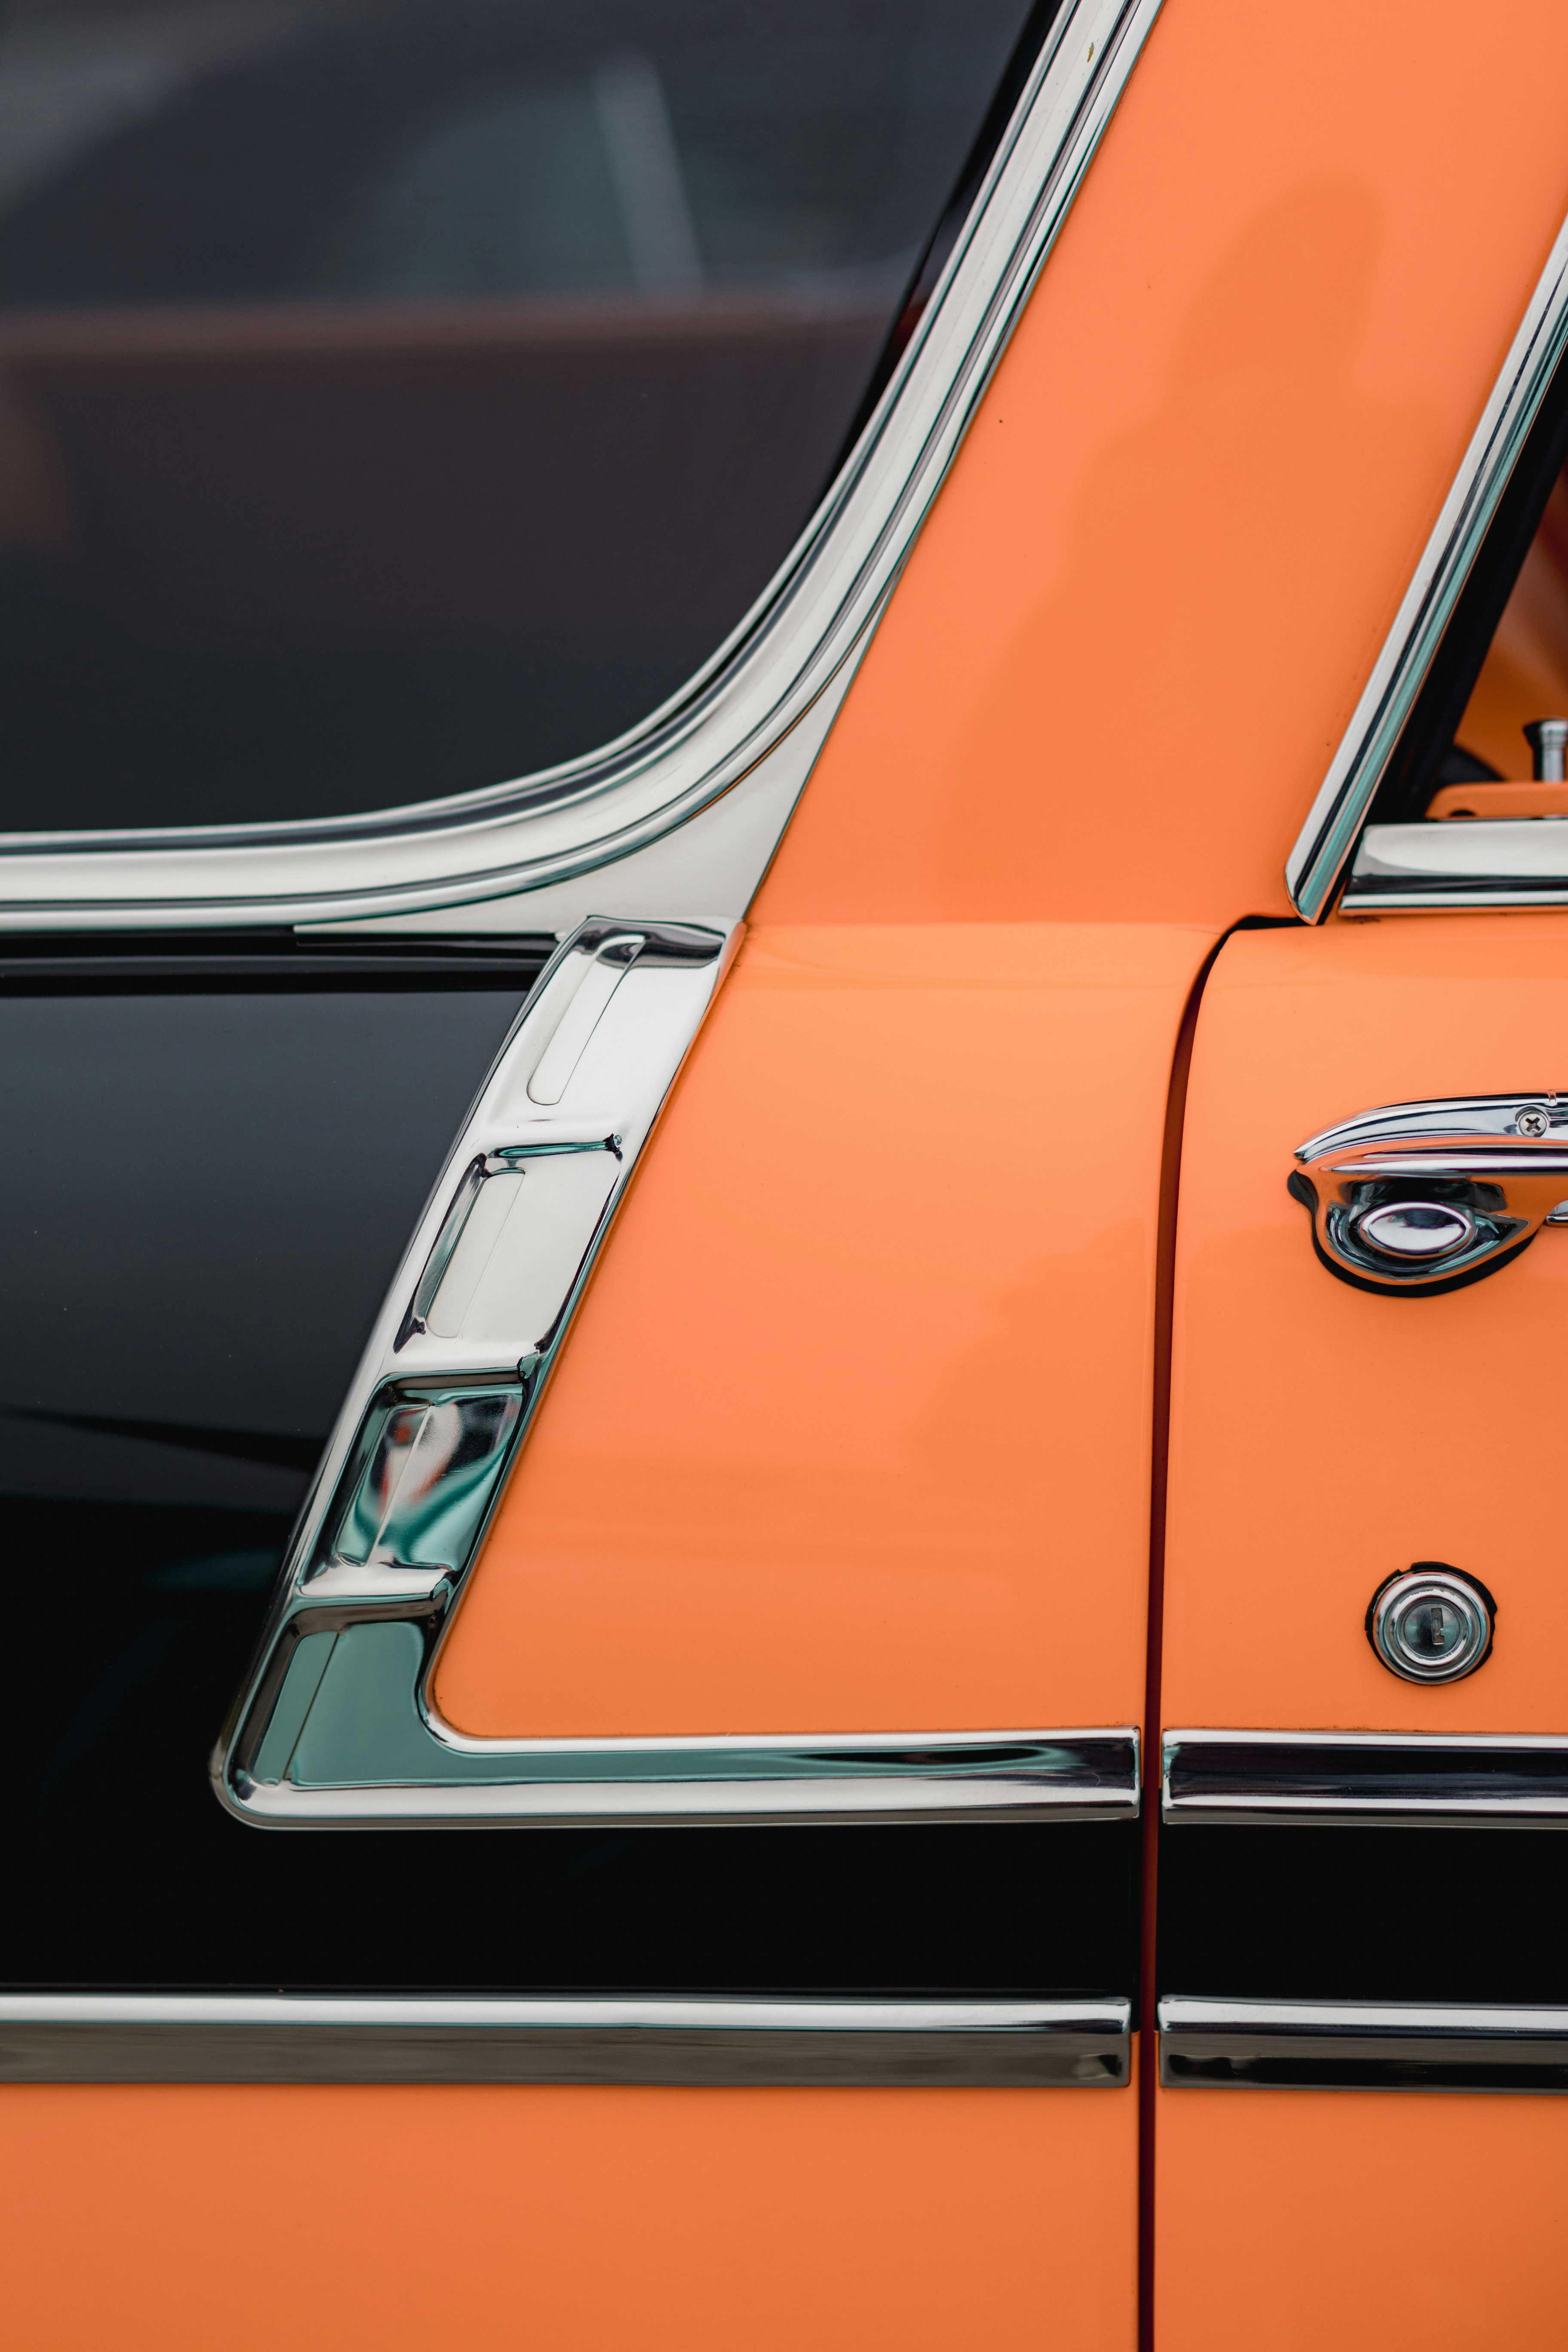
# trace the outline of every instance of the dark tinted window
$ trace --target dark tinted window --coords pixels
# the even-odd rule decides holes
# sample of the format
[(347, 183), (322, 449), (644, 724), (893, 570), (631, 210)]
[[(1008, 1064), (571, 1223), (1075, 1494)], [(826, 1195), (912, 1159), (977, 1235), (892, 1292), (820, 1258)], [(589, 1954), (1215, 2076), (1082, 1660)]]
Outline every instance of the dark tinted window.
[(490, 784), (595, 747), (645, 715), (708, 656), (766, 583), (818, 498), (1025, 20), (1020, 0), (19, 0), (0, 38), (0, 826), (179, 823), (356, 811)]

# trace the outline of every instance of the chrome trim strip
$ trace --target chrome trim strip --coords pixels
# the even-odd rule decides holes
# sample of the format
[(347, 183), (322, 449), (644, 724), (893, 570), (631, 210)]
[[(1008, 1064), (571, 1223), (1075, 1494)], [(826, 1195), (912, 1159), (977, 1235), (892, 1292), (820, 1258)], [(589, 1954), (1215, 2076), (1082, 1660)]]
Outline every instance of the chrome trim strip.
[(1568, 1828), (1568, 1737), (1554, 1735), (1452, 1735), (1300, 1731), (1182, 1729), (1163, 1735), (1162, 1818), (1172, 1825), (1197, 1823), (1243, 1825), (1288, 1824), (1386, 1827)]
[[(1287, 888), (1299, 913), (1311, 922), (1324, 916), (1379, 785), (1568, 338), (1568, 227), (1565, 222), (1557, 238), (1358, 705), (1286, 864)], [(1445, 833), (1480, 829), (1457, 824), (1432, 828)]]
[(435, 1664), (464, 1583), (632, 1172), (738, 944), (740, 926), (721, 929), (645, 920), (586, 922), (557, 950), (504, 1045), (433, 1192), (356, 1372), (279, 1574), (256, 1660), (211, 1760), (218, 1799), (240, 1818), (270, 1828), (489, 1826), (526, 1822), (1136, 1817), (1139, 1802), (1139, 1742), (1132, 1727), (495, 1739), (468, 1738), (443, 1720), (430, 1693)]
[[(412, 910), (457, 908), (560, 884), (649, 847), (779, 761), (785, 783), (740, 877), (727, 851), (723, 895), (707, 903), (738, 915), (756, 887), (805, 777), (789, 740), (823, 698), (843, 693), (1057, 236), (1160, 5), (1160, 0), (1072, 0), (1053, 27), (925, 314), (857, 448), (773, 583), (696, 678), (637, 729), (590, 755), (508, 784), (406, 808), (310, 823), (6, 837), (0, 859), (0, 928), (121, 928), (382, 919)], [(516, 914), (517, 929), (558, 928), (556, 912), (546, 902)]]
[(1121, 2087), (1130, 2081), (1130, 2002), (1121, 1998), (1058, 2000), (689, 1998), (545, 1999), (76, 1994), (0, 1994), (0, 2082), (311, 2082)]
[(226, 1807), (259, 1826), (275, 1829), (495, 1827), (584, 1823), (608, 1825), (1006, 1821), (1134, 1821), (1141, 1806), (1135, 1730), (816, 1735), (621, 1739), (480, 1740), (462, 1738), (443, 1722), (418, 1684), (422, 1652), (413, 1644), (402, 1681), (365, 1675), (353, 1692), (366, 1712), (401, 1713), (410, 1733), (407, 1746), (353, 1753), (342, 1744), (341, 1775), (323, 1781), (258, 1781), (231, 1756), (226, 1779), (215, 1770), (215, 1783)]
[(1284, 2001), (1172, 1997), (1158, 2000), (1159, 2077), (1163, 2088), (1224, 2087), (1568, 2093), (1568, 2009), (1507, 2005)]
[(1342, 902), (1345, 911), (1393, 911), (1449, 907), (1551, 906), (1568, 903), (1568, 824), (1556, 818), (1426, 821), (1368, 826), (1361, 840)]

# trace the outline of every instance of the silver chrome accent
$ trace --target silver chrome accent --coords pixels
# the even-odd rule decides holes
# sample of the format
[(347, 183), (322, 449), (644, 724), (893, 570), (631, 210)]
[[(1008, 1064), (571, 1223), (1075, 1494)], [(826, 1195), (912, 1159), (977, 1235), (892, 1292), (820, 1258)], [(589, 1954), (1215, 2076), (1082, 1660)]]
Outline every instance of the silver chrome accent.
[(1063, 2000), (685, 1998), (668, 1997), (542, 1999), (0, 1993), (0, 2082), (331, 2082), (731, 2084), (1015, 2085), (1116, 2089), (1130, 2081), (1130, 2002), (1113, 1998)]
[(1446, 1564), (1422, 1562), (1381, 1586), (1368, 1612), (1367, 1633), (1379, 1662), (1405, 1680), (1420, 1684), (1444, 1684), (1466, 1677), (1484, 1664), (1492, 1648), (1494, 1605), (1482, 1587)]
[[(1287, 888), (1299, 914), (1314, 922), (1326, 914), (1365, 818), (1568, 339), (1568, 227), (1562, 226), (1363, 694), (1286, 864)], [(1482, 835), (1499, 829), (1483, 822), (1461, 826), (1433, 824), (1429, 831), (1450, 837), (1448, 854), (1476, 875), (1489, 871)], [(1369, 828), (1368, 840), (1391, 833), (1406, 835), (1422, 826)], [(1345, 898), (1346, 907), (1373, 904), (1358, 890)]]
[(1289, 1184), (1292, 1194), (1310, 1210), (1317, 1254), (1330, 1271), (1361, 1287), (1421, 1296), (1481, 1278), (1511, 1261), (1557, 1213), (1568, 1175), (1568, 1102), (1551, 1090), (1536, 1095), (1503, 1095), (1398, 1104), (1363, 1113), (1310, 1139), (1298, 1148)]
[(1163, 1735), (1162, 1815), (1166, 1823), (1250, 1826), (1303, 1824), (1403, 1828), (1568, 1828), (1568, 1737), (1557, 1735), (1484, 1735), (1247, 1729), (1172, 1729)]
[(1568, 905), (1568, 824), (1556, 816), (1466, 820), (1463, 824), (1426, 821), (1366, 826), (1342, 904), (1346, 913), (1411, 910), (1447, 907), (1477, 908)]
[(1352, 1228), (1360, 1241), (1373, 1254), (1425, 1263), (1450, 1258), (1469, 1246), (1476, 1239), (1476, 1223), (1465, 1209), (1455, 1205), (1399, 1202), (1367, 1210), (1352, 1221)]
[(476, 1551), (631, 1172), (732, 954), (740, 932), (648, 921), (585, 923), (553, 957), (497, 1059), (426, 1208), (355, 1376), (281, 1570), (256, 1662), (212, 1760), (219, 1800), (243, 1819), (271, 1827), (493, 1825), (524, 1822), (1136, 1816), (1139, 1801), (1137, 1733), (1131, 1728), (494, 1740), (467, 1737), (442, 1720), (428, 1694), (435, 1659)]
[(1568, 2009), (1516, 2005), (1274, 2000), (1168, 1996), (1157, 2002), (1160, 2082), (1164, 2088), (1216, 2087), (1562, 2093), (1568, 2090)]
[[(1052, 27), (930, 304), (856, 448), (775, 578), (722, 646), (681, 692), (634, 730), (592, 754), (516, 782), (408, 807), (322, 821), (134, 832), (10, 835), (0, 856), (0, 928), (127, 928), (370, 920), (509, 899), (500, 920), (514, 930), (565, 929), (597, 907), (661, 903), (686, 919), (742, 912), (768, 863), (833, 715), (1054, 242), (1159, 8), (1160, 0), (1072, 0)], [(659, 845), (695, 820), (674, 868)], [(608, 885), (582, 879), (619, 863)]]
[(1561, 782), (1568, 780), (1568, 719), (1551, 717), (1528, 723), (1522, 730), (1532, 754), (1532, 781)]

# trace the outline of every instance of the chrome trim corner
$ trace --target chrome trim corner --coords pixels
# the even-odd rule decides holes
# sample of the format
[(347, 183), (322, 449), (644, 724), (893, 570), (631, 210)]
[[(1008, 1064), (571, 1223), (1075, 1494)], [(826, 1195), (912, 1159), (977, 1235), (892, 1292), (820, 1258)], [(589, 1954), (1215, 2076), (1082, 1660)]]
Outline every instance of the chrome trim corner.
[(1125, 2000), (621, 1998), (550, 1999), (11, 1993), (0, 1995), (0, 2083), (451, 2083), (1120, 2088), (1131, 2080), (1130, 2003)]
[(1171, 1996), (1158, 2000), (1159, 2077), (1162, 2087), (1533, 2093), (1568, 2093), (1568, 2009), (1511, 2005), (1230, 2000)]
[[(1286, 881), (1291, 901), (1304, 919), (1316, 922), (1327, 912), (1380, 783), (1568, 339), (1568, 226), (1565, 222), (1554, 244), (1362, 697), (1287, 862)], [(1432, 828), (1447, 835), (1480, 829), (1455, 824)]]
[(1363, 1732), (1175, 1729), (1163, 1735), (1162, 1818), (1168, 1824), (1353, 1826), (1393, 1828), (1568, 1829), (1568, 1737), (1554, 1735), (1451, 1735)]
[[(855, 450), (771, 585), (703, 669), (670, 701), (617, 740), (574, 761), (493, 788), (360, 816), (268, 824), (7, 836), (0, 845), (0, 929), (121, 928), (382, 920), (529, 895), (508, 918), (518, 929), (565, 929), (584, 911), (537, 898), (621, 860), (641, 856), (748, 784), (751, 814), (739, 826), (722, 826), (712, 874), (700, 832), (682, 844), (692, 908), (740, 915), (765, 869), (825, 730), (821, 709), (844, 692), (1049, 252), (1157, 13), (1161, 0), (1070, 0), (1051, 30), (924, 316)], [(644, 898), (669, 902), (664, 866), (638, 876)]]

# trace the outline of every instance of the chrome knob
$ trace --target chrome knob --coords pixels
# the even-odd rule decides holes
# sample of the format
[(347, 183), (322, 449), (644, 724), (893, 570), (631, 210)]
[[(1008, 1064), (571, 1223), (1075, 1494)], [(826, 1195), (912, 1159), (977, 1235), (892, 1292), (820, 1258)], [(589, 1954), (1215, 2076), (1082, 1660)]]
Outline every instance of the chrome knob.
[(1533, 780), (1539, 782), (1568, 782), (1568, 719), (1548, 718), (1527, 724), (1522, 730), (1532, 752)]
[(1409, 1570), (1389, 1579), (1374, 1595), (1367, 1615), (1367, 1633), (1380, 1662), (1403, 1679), (1426, 1684), (1452, 1682), (1468, 1675), (1483, 1663), (1491, 1647), (1496, 1604), (1484, 1587), (1442, 1562), (1415, 1562)]

